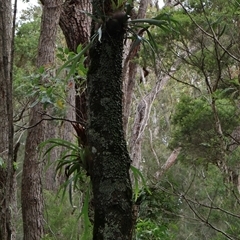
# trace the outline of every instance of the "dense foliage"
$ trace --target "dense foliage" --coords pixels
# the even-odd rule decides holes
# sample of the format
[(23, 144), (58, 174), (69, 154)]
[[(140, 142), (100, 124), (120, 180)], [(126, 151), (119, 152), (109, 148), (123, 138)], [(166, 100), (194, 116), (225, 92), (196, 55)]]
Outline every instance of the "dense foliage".
[[(149, 8), (148, 15), (171, 17), (172, 28), (167, 30), (163, 28), (146, 27), (145, 38), (138, 41), (137, 28), (133, 28), (135, 36), (135, 46), (139, 46), (140, 42), (145, 43), (134, 62), (139, 63), (139, 71), (136, 76), (141, 80), (143, 68), (148, 71), (145, 81), (140, 80), (135, 88), (133, 105), (134, 109), (140, 100), (151, 91), (159, 80), (166, 82), (163, 89), (152, 104), (152, 110), (143, 136), (141, 169), (143, 176), (142, 182), (135, 182), (133, 199), (138, 210), (135, 231), (135, 239), (140, 240), (150, 239), (179, 240), (192, 239), (190, 240), (208, 239), (215, 240), (238, 239), (240, 234), (239, 204), (240, 200), (239, 166), (239, 144), (240, 140), (239, 125), (239, 64), (240, 54), (239, 50), (240, 24), (239, 14), (240, 4), (238, 0), (222, 1), (200, 1), (185, 1), (176, 5), (159, 10), (154, 7)], [(68, 103), (66, 99), (66, 89), (70, 87), (74, 79), (68, 74), (60, 73), (55, 69), (57, 74), (44, 84), (40, 85), (38, 80), (48, 74), (49, 66), (36, 70), (35, 63), (40, 24), (40, 13), (38, 8), (25, 12), (16, 30), (15, 41), (14, 88), (16, 121), (21, 117), (21, 126), (25, 125), (28, 119), (29, 99), (33, 97), (47, 106), (53, 107), (53, 117), (61, 129)], [(63, 188), (67, 194), (55, 197), (55, 193), (45, 191), (45, 207), (46, 235), (44, 239), (90, 239), (89, 231), (92, 227), (90, 220), (92, 221), (91, 211), (88, 212), (87, 207), (91, 207), (89, 178), (86, 174), (84, 150), (78, 145), (56, 139), (44, 144), (55, 144), (66, 148), (57, 160), (55, 167), (68, 176)], [(71, 71), (72, 60), (83, 50), (80, 46), (76, 54), (66, 49), (64, 41), (59, 33), (57, 66), (65, 62), (64, 71)], [(159, 178), (156, 173), (161, 169), (173, 150), (181, 146), (181, 151), (174, 165)], [(21, 144), (18, 157), (18, 183), (21, 179), (21, 163), (23, 156), (24, 134), (19, 133), (23, 129), (17, 122), (16, 138)], [(85, 59), (82, 55), (76, 66), (78, 75), (85, 80), (87, 69), (84, 65)], [(19, 213), (18, 218), (18, 236), (22, 237), (21, 228), (21, 217)], [(129, 120), (130, 126), (133, 122), (133, 114)], [(96, 39), (101, 40), (101, 31)], [(70, 196), (70, 202), (67, 201), (66, 196)]]
[[(172, 136), (173, 142), (169, 145), (183, 147), (182, 156), (183, 161), (188, 164), (192, 163), (199, 164), (217, 163), (220, 158), (221, 149), (221, 145), (220, 141), (222, 141), (216, 129), (216, 120), (209, 100), (203, 97), (195, 99), (187, 96), (181, 98), (179, 102), (176, 106), (175, 113), (172, 122), (174, 130)], [(219, 118), (224, 136), (226, 136), (226, 144), (230, 144), (231, 140), (227, 138), (239, 124), (239, 120), (237, 108), (234, 102), (231, 99), (221, 98), (216, 100), (217, 113)]]

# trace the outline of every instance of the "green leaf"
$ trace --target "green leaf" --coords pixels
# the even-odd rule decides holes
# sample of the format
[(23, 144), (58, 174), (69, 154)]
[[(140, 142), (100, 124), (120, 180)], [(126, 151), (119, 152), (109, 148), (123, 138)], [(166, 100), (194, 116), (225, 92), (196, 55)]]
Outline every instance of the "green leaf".
[(44, 67), (45, 66), (41, 66), (38, 70), (39, 74), (43, 74), (45, 70)]
[(83, 50), (82, 50), (77, 54), (73, 57), (71, 58), (62, 65), (57, 72), (56, 78), (57, 77), (58, 77), (61, 71), (66, 68), (70, 65), (71, 67), (66, 79), (68, 80), (71, 76), (72, 75), (75, 73), (76, 69), (77, 62), (80, 61), (81, 57), (85, 56), (84, 55), (88, 50), (91, 47), (92, 43), (93, 42), (91, 42), (87, 44)]
[(64, 51), (65, 50), (61, 47), (58, 47), (57, 50), (63, 53)]
[(146, 29), (146, 30), (149, 40), (150, 45), (154, 50), (156, 53), (158, 49), (158, 47), (155, 40), (154, 39), (154, 38), (148, 29)]
[[(151, 43), (151, 42), (144, 38), (143, 37), (143, 42), (147, 43), (151, 50), (153, 54), (153, 57), (155, 57), (155, 52), (156, 54), (154, 47)], [(144, 44), (143, 43), (143, 45), (144, 45)]]
[(130, 54), (136, 47), (138, 47), (142, 41), (142, 37), (141, 37), (137, 35), (134, 41), (131, 46), (130, 50)]
[(140, 190), (139, 189), (139, 178), (140, 178), (142, 183), (144, 187), (150, 195), (151, 193), (148, 187), (147, 187), (145, 179), (139, 169), (138, 169), (131, 165), (130, 168), (133, 174), (135, 182), (134, 191), (134, 197), (135, 201), (136, 201), (139, 195)]
[(89, 231), (91, 226), (91, 222), (90, 222), (88, 214), (89, 210), (90, 193), (90, 192), (91, 187), (86, 193), (83, 206), (82, 210), (81, 215), (83, 215), (83, 219), (84, 229), (83, 235), (81, 239), (82, 240), (88, 240), (89, 238)]
[(101, 42), (102, 34), (102, 29), (103, 28), (99, 27), (97, 33), (98, 31), (98, 41)]
[(0, 157), (0, 166), (1, 168), (4, 164), (4, 161), (2, 157)]
[(73, 207), (73, 203), (72, 194), (72, 179), (68, 186), (69, 190), (69, 200), (72, 207)]
[(65, 54), (68, 54), (69, 53), (69, 49), (67, 48), (65, 48), (64, 51)]
[(111, 0), (112, 5), (112, 9), (115, 10), (117, 9), (117, 5), (114, 0)]
[(221, 37), (225, 31), (226, 30), (226, 26), (228, 25), (225, 24), (222, 30), (219, 34), (218, 36)]

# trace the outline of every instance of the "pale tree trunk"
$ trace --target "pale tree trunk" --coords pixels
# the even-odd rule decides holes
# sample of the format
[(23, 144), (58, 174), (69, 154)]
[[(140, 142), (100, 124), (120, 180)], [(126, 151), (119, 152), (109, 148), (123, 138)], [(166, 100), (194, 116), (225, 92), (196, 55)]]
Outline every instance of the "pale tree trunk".
[[(142, 150), (142, 143), (145, 130), (148, 123), (149, 118), (151, 111), (152, 104), (157, 96), (163, 88), (167, 83), (170, 78), (169, 73), (164, 74), (159, 74), (160, 78), (155, 85), (151, 91), (140, 99), (137, 108), (133, 125), (131, 128), (129, 148), (132, 164), (137, 168), (141, 169)], [(123, 63), (123, 90), (124, 94), (123, 109), (123, 128), (127, 137), (128, 133), (128, 120), (131, 114), (131, 110), (132, 98), (134, 90), (136, 83), (136, 76), (138, 69), (138, 65), (136, 62), (132, 61), (139, 51), (141, 47), (137, 47), (132, 51), (127, 53)], [(139, 19), (145, 17), (148, 5), (151, 2), (147, 0), (141, 0), (139, 6), (139, 10), (136, 16), (131, 17)], [(170, 159), (176, 161), (178, 153), (176, 155), (174, 150), (164, 165), (170, 166), (171, 168), (172, 164), (168, 164)], [(173, 65), (170, 71), (171, 75), (173, 73), (180, 63), (178, 59)], [(164, 167), (164, 171), (162, 167), (156, 175), (157, 177), (161, 175), (169, 168)], [(126, 50), (128, 52), (131, 47), (131, 43)]]
[(167, 160), (160, 168), (161, 169), (157, 171), (155, 175), (156, 180), (159, 181), (164, 174), (169, 169), (175, 164), (177, 158), (180, 153), (181, 149), (181, 147), (174, 149)]
[[(43, 207), (42, 184), (42, 162), (39, 156), (38, 146), (44, 139), (45, 124), (42, 120), (44, 110), (42, 104), (39, 103), (30, 109), (30, 115), (29, 128), (27, 134), (25, 153), (25, 157), (23, 166), (22, 189), (21, 195), (22, 205), (24, 240), (37, 240), (42, 238), (44, 234)], [(61, 1), (57, 0), (45, 0), (44, 3), (42, 19), (41, 31), (38, 50), (37, 67), (44, 66), (50, 67), (54, 63), (55, 43), (61, 7)]]
[[(134, 122), (132, 127), (132, 131), (130, 139), (130, 145), (129, 143), (131, 158), (134, 166), (141, 169), (141, 161), (142, 159), (141, 154), (142, 142), (145, 130), (148, 123), (153, 101), (155, 100), (157, 96), (168, 82), (171, 78), (171, 77), (182, 62), (182, 58), (179, 58), (173, 63), (171, 68), (170, 69), (167, 73), (162, 73), (160, 70), (160, 73), (158, 77), (159, 78), (156, 83), (154, 87), (146, 95), (141, 98), (137, 106)], [(185, 52), (184, 54), (180, 57), (185, 57)], [(196, 49), (192, 49), (193, 52)]]
[[(133, 51), (129, 51), (131, 48), (133, 43), (127, 45), (127, 49), (124, 50), (128, 52), (124, 59), (123, 66), (123, 90), (124, 94), (123, 105), (123, 128), (125, 132), (126, 136), (127, 135), (128, 129), (128, 120), (130, 115), (132, 100), (133, 93), (136, 82), (136, 77), (138, 65), (137, 63), (133, 61), (140, 49), (140, 47), (136, 47)], [(139, 6), (139, 10), (136, 16), (132, 16), (131, 18), (134, 18), (141, 19), (145, 17), (148, 5), (150, 2), (150, 0), (141, 0)]]
[(12, 48), (11, 44), (12, 40), (12, 20), (11, 1), (7, 0), (2, 0), (0, 3), (0, 240), (12, 240), (16, 239), (16, 235), (13, 216), (16, 204), (15, 191), (16, 191), (15, 178), (13, 144), (13, 117), (12, 94), (11, 55)]
[[(142, 142), (146, 126), (147, 126), (149, 118), (151, 111), (152, 104), (155, 99), (169, 80), (171, 78), (170, 75), (174, 73), (178, 67), (182, 62), (182, 58), (178, 58), (173, 64), (169, 72), (164, 73), (164, 72), (161, 73), (162, 69), (158, 69), (160, 73), (156, 84), (149, 93), (148, 93), (139, 100), (137, 107), (133, 125), (131, 128), (129, 149), (133, 165), (141, 169), (141, 156)], [(123, 120), (123, 124), (125, 132), (128, 132), (128, 119), (130, 115), (133, 91), (136, 83), (137, 64), (131, 61), (136, 55), (139, 49), (135, 49), (135, 51), (133, 51), (125, 58), (123, 72), (126, 72), (123, 76), (124, 82), (124, 97)], [(148, 1), (141, 0), (140, 4), (139, 11), (137, 18), (144, 18), (147, 9)], [(174, 1), (166, 1), (164, 6), (169, 6), (174, 7), (175, 5)], [(193, 47), (190, 51), (196, 51)]]
[(141, 168), (141, 161), (142, 159), (141, 154), (142, 142), (144, 134), (149, 118), (153, 101), (154, 101), (157, 95), (163, 88), (167, 82), (170, 78), (169, 76), (165, 76), (164, 80), (159, 80), (150, 92), (141, 99), (140, 100), (137, 106), (134, 123), (133, 122), (132, 132), (130, 140), (130, 152), (132, 161), (134, 166), (138, 168)]

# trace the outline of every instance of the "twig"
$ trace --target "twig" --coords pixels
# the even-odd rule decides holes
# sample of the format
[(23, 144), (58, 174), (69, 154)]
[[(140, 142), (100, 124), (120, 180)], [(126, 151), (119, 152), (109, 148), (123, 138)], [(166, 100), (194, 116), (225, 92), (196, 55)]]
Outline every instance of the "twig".
[(44, 113), (42, 113), (40, 112), (41, 115), (45, 115), (51, 118), (43, 118), (35, 124), (31, 126), (27, 127), (25, 127), (15, 124), (15, 126), (20, 127), (18, 128), (23, 129), (25, 130), (33, 128), (40, 124), (41, 122), (46, 121), (59, 120), (72, 123), (79, 123), (79, 122), (74, 120), (70, 120), (65, 118), (54, 117), (48, 114)]
[(213, 225), (206, 219), (202, 216), (201, 216), (199, 212), (196, 211), (194, 207), (190, 204), (187, 198), (186, 199), (184, 195), (182, 195), (182, 197), (185, 201), (189, 207), (191, 209), (198, 219), (202, 221), (202, 222), (210, 227), (216, 231), (220, 233), (226, 237), (231, 240), (237, 240), (235, 239), (230, 236), (225, 232), (219, 229)]
[(211, 34), (206, 31), (195, 21), (191, 15), (183, 5), (181, 2), (182, 1), (177, 2), (179, 3), (189, 17), (194, 24), (206, 35), (211, 38), (215, 40), (222, 49), (223, 50), (231, 57), (235, 60), (239, 62), (240, 62), (240, 59), (239, 59), (229, 52), (219, 41), (216, 36), (215, 32), (211, 32), (213, 33)]

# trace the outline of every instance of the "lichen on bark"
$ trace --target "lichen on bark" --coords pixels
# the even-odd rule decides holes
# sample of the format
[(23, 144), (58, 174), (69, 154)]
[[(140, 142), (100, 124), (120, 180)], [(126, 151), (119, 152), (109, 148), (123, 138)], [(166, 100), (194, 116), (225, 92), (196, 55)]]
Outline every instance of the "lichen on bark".
[[(93, 150), (93, 164), (91, 177), (93, 188), (95, 217), (94, 218), (94, 226), (93, 239), (125, 239), (123, 240), (131, 239), (132, 223), (132, 192), (131, 183), (129, 175), (130, 159), (125, 142), (122, 123), (122, 82), (121, 78), (122, 72), (122, 63), (123, 43), (125, 31), (123, 26), (115, 32), (109, 32), (105, 24), (103, 23), (101, 41), (96, 39), (90, 51), (90, 65), (87, 78), (88, 104), (88, 124), (87, 131), (89, 144)], [(96, 0), (92, 4), (99, 2)]]

